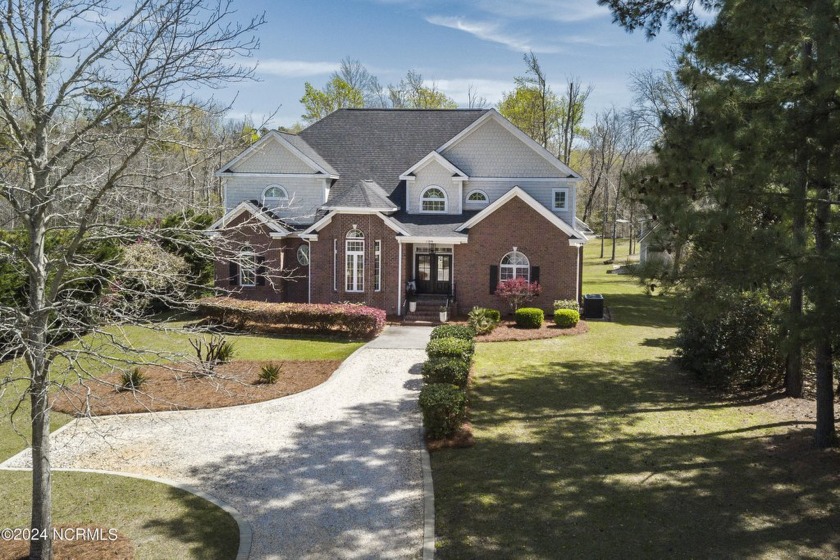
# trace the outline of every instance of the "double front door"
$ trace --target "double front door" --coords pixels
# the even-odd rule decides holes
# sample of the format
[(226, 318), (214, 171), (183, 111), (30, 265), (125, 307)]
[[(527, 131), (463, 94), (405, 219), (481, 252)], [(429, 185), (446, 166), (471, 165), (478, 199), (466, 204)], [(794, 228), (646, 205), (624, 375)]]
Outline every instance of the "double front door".
[(418, 293), (435, 294), (451, 294), (452, 284), (452, 254), (447, 254), (428, 253), (426, 254), (416, 254), (415, 259), (416, 285)]

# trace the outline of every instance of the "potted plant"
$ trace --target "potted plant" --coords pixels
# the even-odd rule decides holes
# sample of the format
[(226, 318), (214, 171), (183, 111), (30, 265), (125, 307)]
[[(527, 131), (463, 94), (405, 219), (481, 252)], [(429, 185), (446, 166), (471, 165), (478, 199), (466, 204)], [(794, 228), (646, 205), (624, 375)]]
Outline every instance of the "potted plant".
[(410, 290), (407, 294), (408, 305), (409, 307), (409, 312), (415, 312), (417, 305), (417, 300), (416, 291)]
[(439, 314), (440, 322), (446, 322), (448, 318), (448, 306), (446, 305), (442, 305), (439, 310)]

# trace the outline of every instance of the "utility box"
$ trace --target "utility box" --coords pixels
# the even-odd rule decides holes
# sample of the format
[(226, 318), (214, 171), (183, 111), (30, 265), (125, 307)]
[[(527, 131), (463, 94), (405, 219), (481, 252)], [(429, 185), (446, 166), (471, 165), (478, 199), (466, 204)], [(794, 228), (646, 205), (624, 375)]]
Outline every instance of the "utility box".
[(587, 294), (584, 296), (583, 307), (583, 317), (589, 319), (603, 319), (604, 315), (604, 298), (602, 294)]

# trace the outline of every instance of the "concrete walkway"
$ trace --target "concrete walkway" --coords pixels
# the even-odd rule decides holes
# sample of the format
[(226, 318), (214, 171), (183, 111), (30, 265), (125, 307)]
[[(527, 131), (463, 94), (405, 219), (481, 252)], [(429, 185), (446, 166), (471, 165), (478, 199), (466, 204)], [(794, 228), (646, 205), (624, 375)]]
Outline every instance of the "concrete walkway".
[[(165, 478), (196, 487), (231, 504), (254, 529), (250, 558), (418, 558), (423, 544), (423, 519), (420, 418), (416, 402), (421, 383), (420, 368), (431, 328), (390, 326), (379, 338), (351, 355), (326, 383), (303, 393), (263, 403), (221, 409), (117, 416), (76, 420), (53, 435), (53, 467), (101, 469)], [(29, 450), (6, 461), (1, 467), (29, 467)]]

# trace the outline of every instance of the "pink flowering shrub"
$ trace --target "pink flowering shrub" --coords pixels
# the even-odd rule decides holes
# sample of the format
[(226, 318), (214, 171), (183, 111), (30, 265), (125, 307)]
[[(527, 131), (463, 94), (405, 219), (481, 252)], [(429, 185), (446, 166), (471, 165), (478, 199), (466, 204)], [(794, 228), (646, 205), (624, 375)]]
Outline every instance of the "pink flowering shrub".
[(530, 302), (541, 293), (541, 287), (538, 282), (530, 282), (524, 278), (516, 278), (514, 279), (506, 280), (499, 283), (496, 290), (496, 294), (515, 311), (524, 305)]
[(272, 303), (235, 299), (227, 297), (203, 298), (198, 301), (198, 314), (229, 324), (242, 326), (247, 323), (252, 328), (259, 330), (260, 325), (275, 325), (295, 327), (318, 333), (330, 334), (341, 333), (350, 338), (372, 338), (378, 335), (385, 326), (386, 314), (384, 310), (360, 305), (348, 304), (318, 304)]

